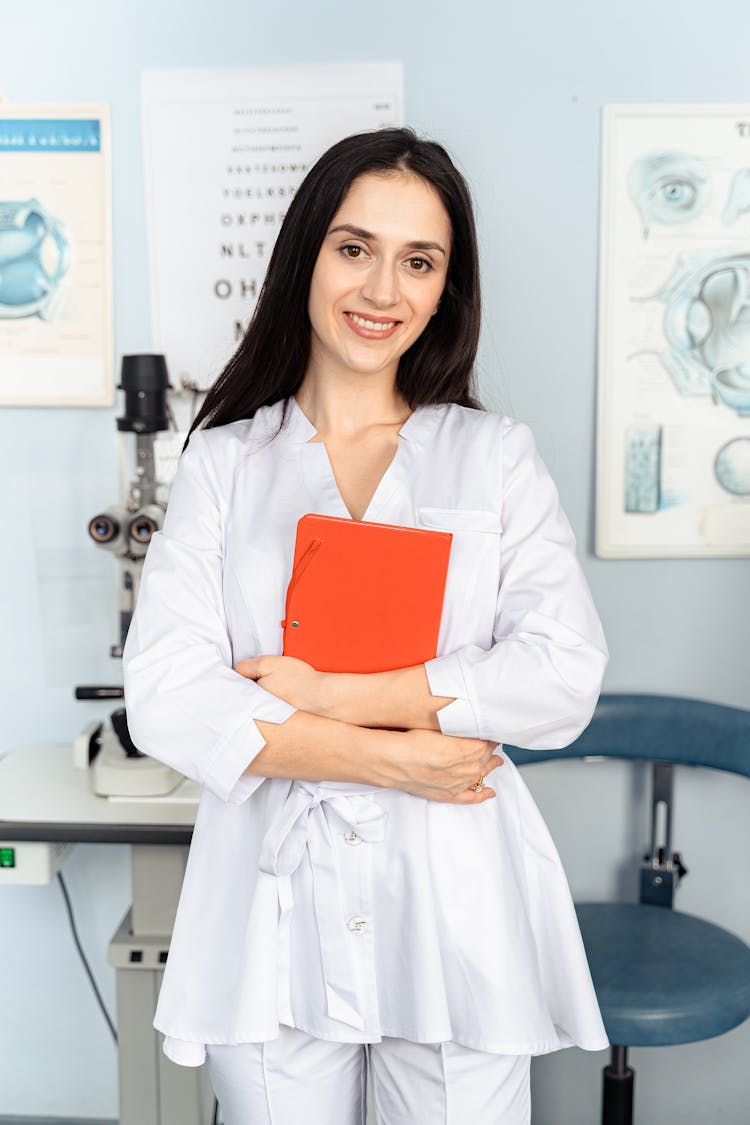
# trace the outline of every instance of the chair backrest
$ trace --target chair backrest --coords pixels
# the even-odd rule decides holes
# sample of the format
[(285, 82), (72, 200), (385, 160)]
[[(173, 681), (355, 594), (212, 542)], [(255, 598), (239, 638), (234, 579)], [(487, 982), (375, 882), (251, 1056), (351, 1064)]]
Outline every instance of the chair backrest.
[(688, 698), (642, 694), (605, 694), (601, 696), (591, 723), (576, 741), (562, 749), (531, 751), (505, 745), (502, 750), (518, 765), (564, 758), (596, 756), (664, 761), (718, 769), (750, 777), (750, 711), (742, 709)]

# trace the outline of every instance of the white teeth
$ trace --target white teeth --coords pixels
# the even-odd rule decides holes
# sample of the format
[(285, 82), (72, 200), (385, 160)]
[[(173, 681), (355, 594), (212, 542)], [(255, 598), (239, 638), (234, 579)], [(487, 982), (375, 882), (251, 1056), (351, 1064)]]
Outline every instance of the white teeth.
[(384, 331), (388, 330), (394, 327), (397, 322), (393, 321), (384, 323), (371, 321), (352, 313), (346, 314), (359, 326), (369, 330)]

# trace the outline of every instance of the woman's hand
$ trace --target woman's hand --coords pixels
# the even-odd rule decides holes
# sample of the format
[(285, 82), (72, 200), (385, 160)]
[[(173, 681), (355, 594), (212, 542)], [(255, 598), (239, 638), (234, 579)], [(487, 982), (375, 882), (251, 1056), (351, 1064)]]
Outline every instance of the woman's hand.
[[(341, 761), (323, 763), (320, 770), (311, 769), (310, 753), (305, 754), (304, 766), (295, 759), (291, 765), (285, 761), (268, 776), (302, 776), (300, 768), (309, 779), (354, 780), (402, 790), (427, 799), (445, 803), (478, 804), (495, 796), (495, 791), (484, 784), (478, 791), (473, 785), (503, 763), (503, 758), (492, 753), (498, 744), (487, 740), (446, 735), (438, 731), (418, 728), (403, 730), (369, 730), (341, 722), (319, 718), (320, 698), (328, 674), (319, 672), (302, 660), (287, 656), (265, 655), (239, 661), (235, 670), (240, 674), (261, 684), (267, 691), (317, 718), (307, 720), (345, 731), (348, 749), (340, 748)], [(271, 745), (283, 740), (286, 733), (302, 715), (294, 715), (284, 725), (261, 724), (263, 734)], [(293, 740), (295, 755), (299, 752), (299, 734)], [(330, 756), (330, 743), (337, 741), (329, 734), (325, 741)], [(359, 755), (354, 744), (358, 738), (361, 743)]]
[(241, 660), (234, 669), (241, 675), (257, 682), (266, 690), (300, 710), (318, 713), (319, 699), (324, 675), (302, 660), (288, 656), (269, 655)]
[(474, 783), (503, 763), (501, 758), (492, 754), (495, 743), (473, 738), (462, 738), (420, 729), (401, 732), (360, 727), (298, 710), (283, 723), (255, 720), (265, 743), (245, 771), (249, 775), (315, 781), (342, 781), (404, 791), (436, 802), (475, 805), (495, 797), (494, 789), (485, 786), (475, 791)]
[(387, 779), (382, 783), (433, 801), (466, 804), (477, 804), (495, 796), (495, 792), (489, 785), (474, 790), (473, 785), (503, 763), (503, 758), (493, 753), (496, 743), (478, 739), (450, 736), (430, 730), (412, 729), (394, 736), (394, 750), (384, 763)]
[(299, 709), (324, 717), (360, 726), (380, 729), (405, 730), (414, 728), (439, 730), (438, 710), (452, 702), (452, 697), (438, 697), (431, 694), (424, 665), (376, 673), (340, 673), (318, 672), (305, 662), (296, 658), (281, 656), (261, 656), (240, 661), (235, 670), (241, 674), (258, 682), (268, 691)]

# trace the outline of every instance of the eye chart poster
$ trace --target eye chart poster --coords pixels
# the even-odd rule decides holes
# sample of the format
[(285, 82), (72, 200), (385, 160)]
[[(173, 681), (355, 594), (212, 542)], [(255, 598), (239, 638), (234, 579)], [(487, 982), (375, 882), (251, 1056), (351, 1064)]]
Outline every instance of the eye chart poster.
[(41, 104), (1, 102), (0, 107), (0, 406), (110, 406), (114, 400), (112, 317), (111, 202), (108, 108), (98, 104)]
[(750, 105), (658, 106), (606, 106), (604, 119), (598, 387), (597, 552), (602, 558), (750, 556)]
[(154, 346), (166, 355), (172, 384), (209, 387), (242, 337), (254, 307), (278, 230), (290, 201), (309, 167), (331, 144), (349, 134), (402, 123), (403, 79), (401, 63), (359, 63), (324, 66), (260, 68), (243, 70), (194, 70), (144, 71), (142, 82), (144, 146)]

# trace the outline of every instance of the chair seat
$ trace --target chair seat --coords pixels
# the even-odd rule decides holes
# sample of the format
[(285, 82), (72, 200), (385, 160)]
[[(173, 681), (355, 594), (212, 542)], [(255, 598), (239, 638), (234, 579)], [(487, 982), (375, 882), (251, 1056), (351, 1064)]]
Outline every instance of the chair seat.
[(610, 1043), (625, 1046), (658, 1046), (697, 1041), (719, 1035), (738, 1025), (750, 1015), (750, 948), (733, 934), (700, 918), (661, 907), (626, 903), (579, 903), (576, 909), (595, 987)]

